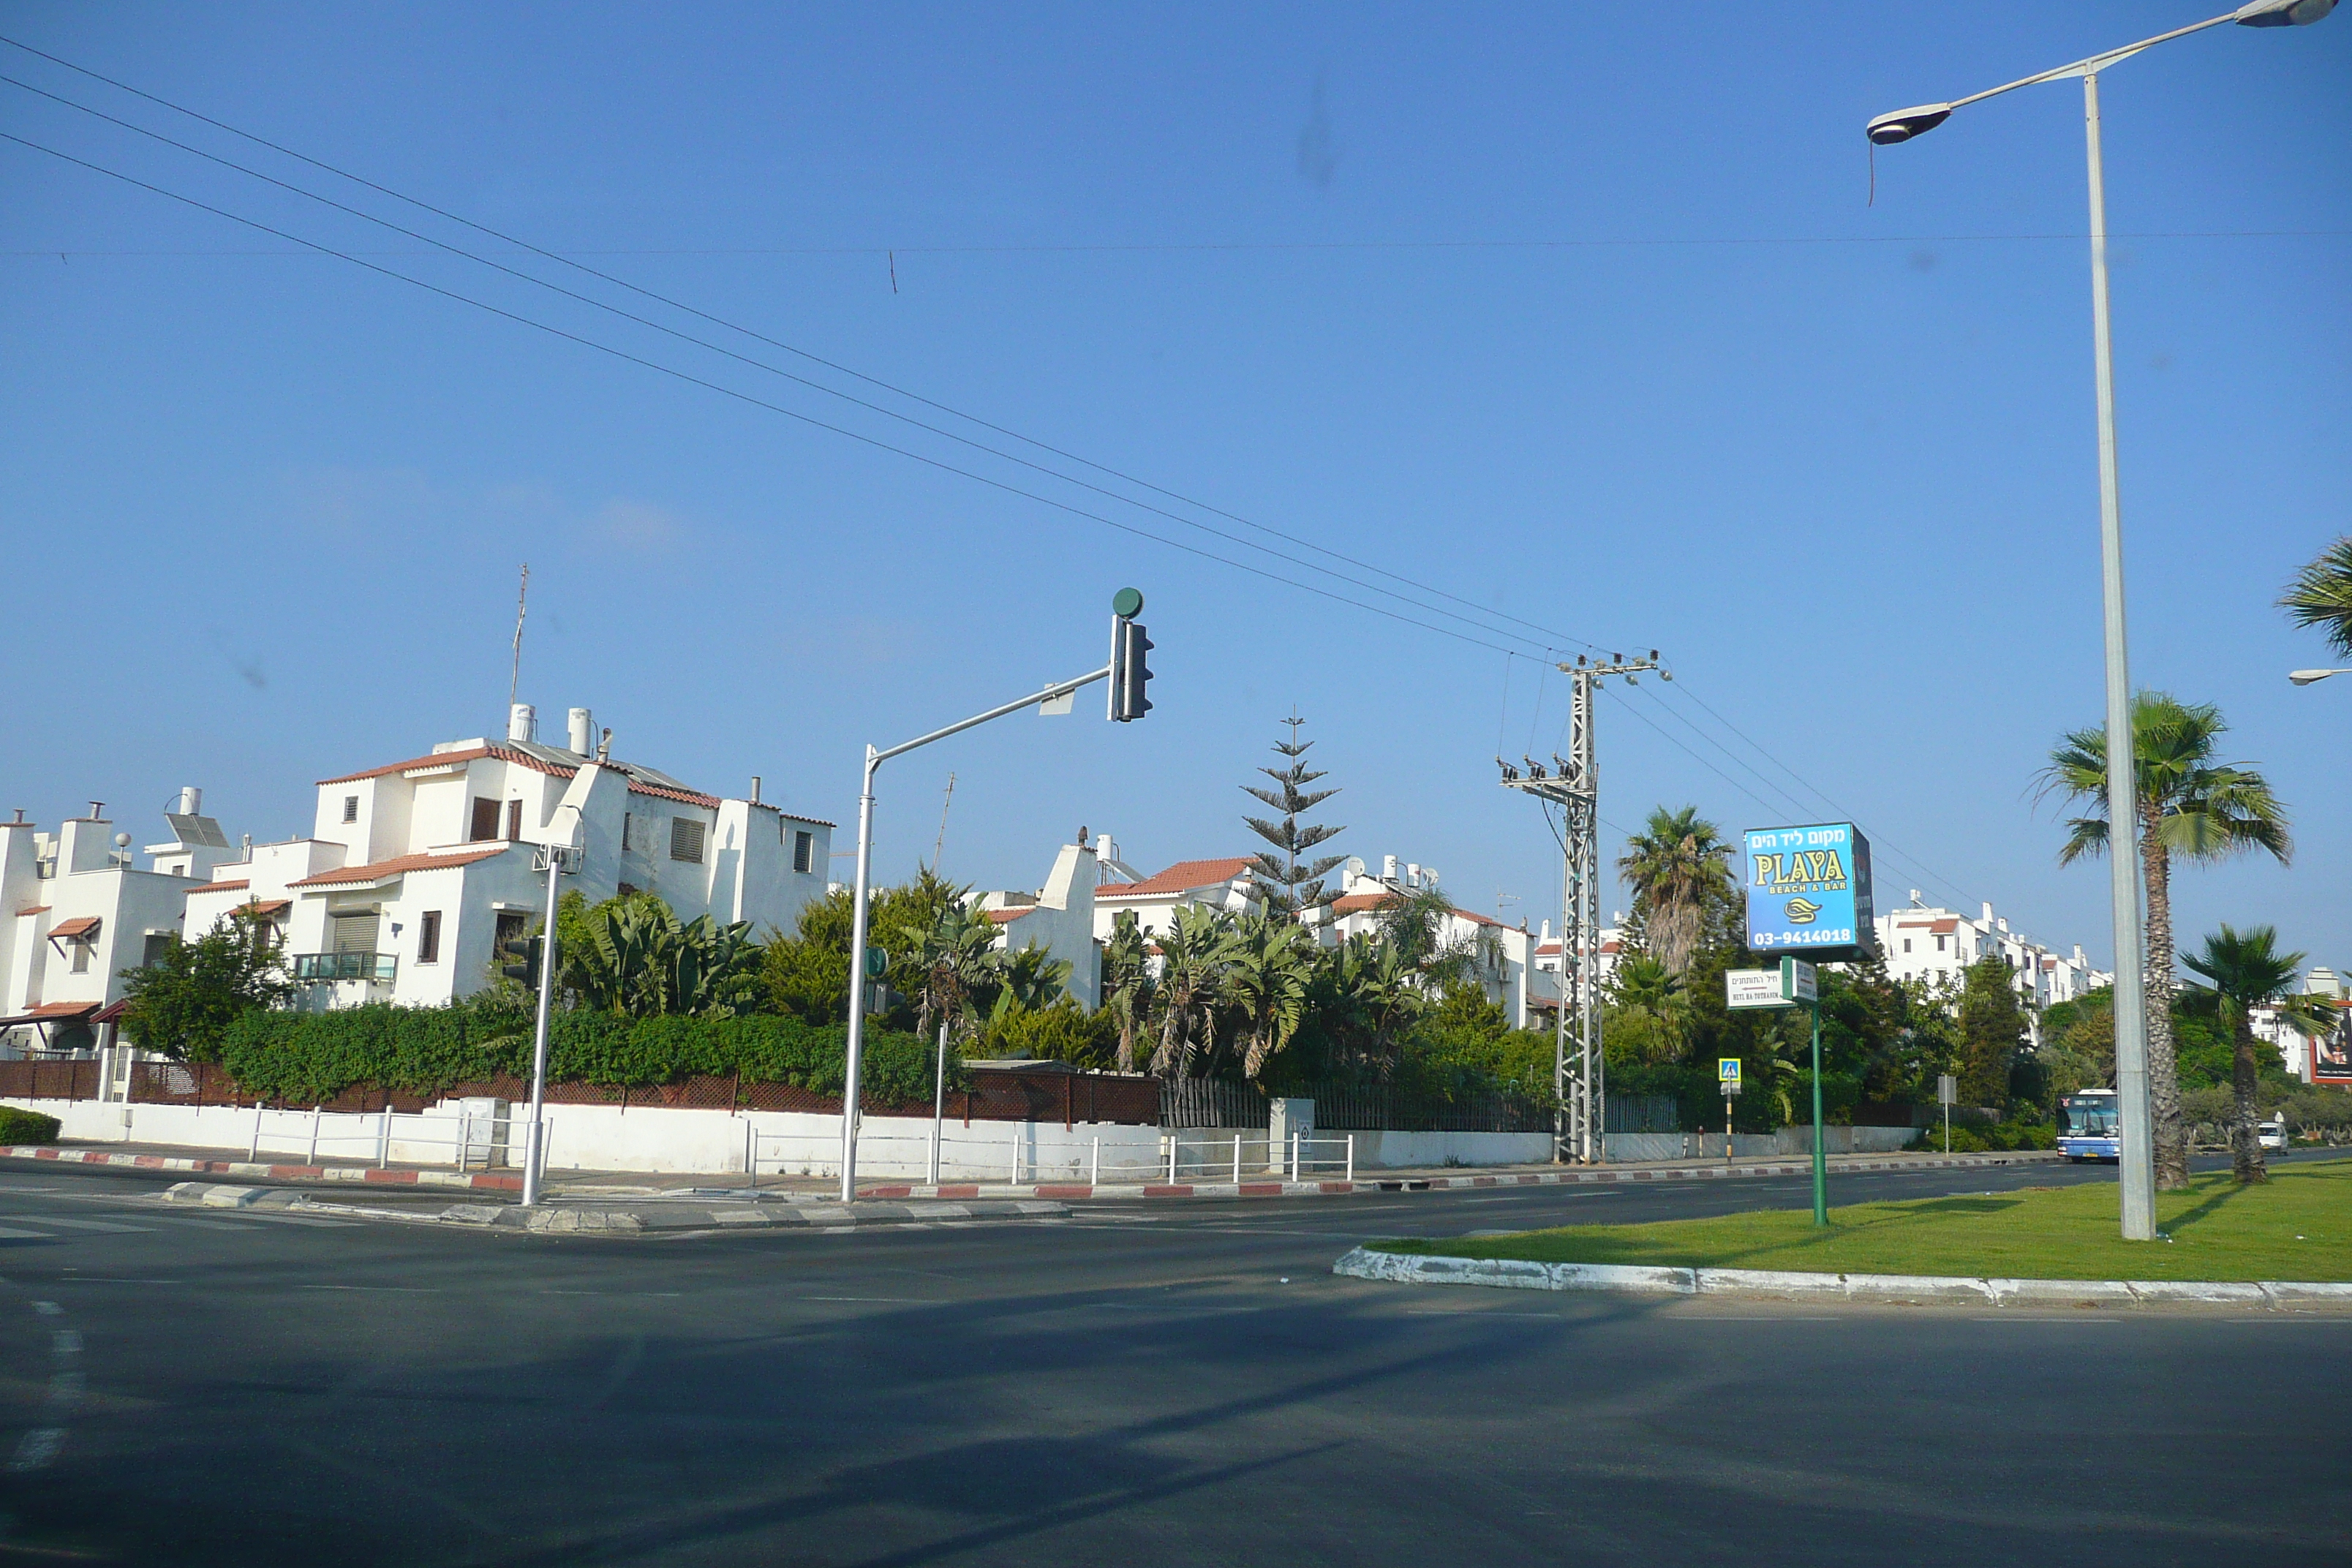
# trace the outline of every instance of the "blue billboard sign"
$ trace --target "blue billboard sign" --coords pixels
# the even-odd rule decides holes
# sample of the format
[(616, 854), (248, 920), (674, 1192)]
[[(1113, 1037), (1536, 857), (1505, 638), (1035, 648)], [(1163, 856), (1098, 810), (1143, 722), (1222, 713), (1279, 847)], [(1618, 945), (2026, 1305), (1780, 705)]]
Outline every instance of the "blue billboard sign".
[(1876, 952), (1868, 845), (1863, 835), (1850, 822), (1747, 829), (1747, 944), (1752, 952), (1843, 950), (1826, 957), (1859, 956)]

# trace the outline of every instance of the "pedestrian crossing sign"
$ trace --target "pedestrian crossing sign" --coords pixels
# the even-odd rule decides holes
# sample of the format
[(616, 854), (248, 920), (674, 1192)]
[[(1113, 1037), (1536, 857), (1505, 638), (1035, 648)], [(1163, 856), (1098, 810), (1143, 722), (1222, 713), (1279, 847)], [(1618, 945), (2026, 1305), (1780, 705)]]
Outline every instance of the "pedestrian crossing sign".
[(1740, 1082), (1742, 1064), (1741, 1058), (1718, 1058), (1718, 1080), (1727, 1088), (1738, 1086)]

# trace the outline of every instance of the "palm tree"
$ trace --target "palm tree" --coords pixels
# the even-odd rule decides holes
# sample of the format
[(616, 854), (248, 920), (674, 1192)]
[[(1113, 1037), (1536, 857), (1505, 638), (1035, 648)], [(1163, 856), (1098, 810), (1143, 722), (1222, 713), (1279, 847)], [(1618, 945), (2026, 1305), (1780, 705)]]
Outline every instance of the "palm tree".
[(1053, 958), (1045, 948), (1033, 945), (1009, 953), (1000, 953), (997, 975), (999, 985), (992, 1018), (1002, 1021), (1021, 1011), (1043, 1010), (1066, 994), (1071, 964), (1066, 961)]
[(1657, 1024), (1661, 1047), (1659, 1060), (1668, 1062), (1681, 1059), (1690, 1016), (1690, 999), (1680, 980), (1656, 957), (1633, 952), (1622, 958), (1607, 988), (1609, 1000), (1618, 1007), (1644, 1016)]
[(1178, 908), (1169, 930), (1159, 936), (1163, 962), (1158, 991), (1162, 1013), (1161, 1038), (1151, 1061), (1151, 1071), (1164, 1077), (1181, 1076), (1189, 1068), (1192, 1054), (1190, 1030), (1196, 1012), (1202, 1023), (1202, 1050), (1214, 1051), (1215, 1009), (1236, 943), (1231, 917), (1224, 911), (1196, 904)]
[(984, 912), (956, 901), (939, 907), (927, 927), (897, 927), (897, 940), (911, 950), (917, 977), (918, 1036), (929, 1039), (935, 1023), (968, 1025), (977, 1018), (980, 998), (1001, 984), (1003, 955), (995, 950), (998, 930)]
[(2332, 1026), (2328, 1009), (2292, 994), (2305, 952), (2277, 953), (2275, 928), (2266, 925), (2238, 931), (2224, 921), (2218, 934), (2206, 937), (2202, 952), (2183, 956), (2185, 966), (2208, 979), (2210, 987), (2232, 1028), (2234, 1112), (2232, 1140), (2234, 1177), (2241, 1184), (2263, 1182), (2268, 1178), (2258, 1134), (2256, 1043), (2250, 1015), (2254, 1007), (2277, 1005), (2284, 1022), (2307, 1034), (2324, 1032)]
[(1401, 889), (1389, 896), (1376, 915), (1379, 937), (1395, 949), (1401, 960), (1430, 986), (1439, 989), (1472, 982), (1478, 974), (1482, 954), (1476, 941), (1449, 940), (1445, 932), (1457, 913), (1447, 894), (1433, 885)]
[(2352, 535), (2340, 538), (2303, 568), (2278, 603), (2298, 626), (2322, 626), (2332, 647), (2340, 655), (2352, 658)]
[(1301, 1019), (1317, 955), (1313, 936), (1294, 921), (1281, 916), (1254, 915), (1240, 921), (1225, 974), (1224, 999), (1243, 1014), (1244, 1037), (1244, 1077), (1253, 1082), (1258, 1080), (1268, 1059), (1288, 1043)]
[[(2259, 847), (2285, 864), (2293, 854), (2285, 811), (2267, 782), (2246, 764), (2214, 762), (2216, 742), (2229, 728), (2214, 704), (2184, 704), (2167, 693), (2144, 691), (2136, 696), (2133, 710), (2137, 849), (2142, 861), (2147, 903), (2146, 1027), (2157, 1183), (2161, 1189), (2180, 1189), (2188, 1185), (2188, 1130), (2181, 1117), (2171, 1008), (2175, 960), (2168, 879), (2174, 856), (2209, 862)], [(2105, 796), (2106, 738), (2104, 727), (2091, 727), (2066, 734), (2041, 776), (2043, 795), (2054, 790), (2088, 805), (2092, 815), (2068, 820), (2069, 836), (2058, 857), (2062, 865), (2107, 849), (2110, 835)]]
[(1115, 917), (1112, 932), (1103, 950), (1103, 994), (1105, 1004), (1113, 1009), (1120, 1026), (1117, 1062), (1119, 1072), (1134, 1072), (1137, 1034), (1150, 1010), (1155, 983), (1150, 967), (1150, 947), (1134, 910), (1121, 910)]
[(1678, 976), (1685, 972), (1698, 943), (1709, 901), (1732, 895), (1735, 887), (1728, 863), (1732, 848), (1714, 824), (1699, 817), (1696, 806), (1688, 805), (1675, 811), (1659, 805), (1651, 812), (1642, 831), (1632, 836), (1617, 867), (1631, 886), (1634, 906), (1643, 915), (1650, 946), (1670, 973)]

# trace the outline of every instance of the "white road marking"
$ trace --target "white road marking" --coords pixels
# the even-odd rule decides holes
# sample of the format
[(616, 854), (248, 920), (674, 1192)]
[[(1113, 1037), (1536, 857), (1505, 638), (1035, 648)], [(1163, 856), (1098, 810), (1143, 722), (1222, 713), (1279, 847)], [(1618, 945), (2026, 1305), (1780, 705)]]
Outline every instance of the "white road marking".
[(185, 1227), (226, 1231), (251, 1231), (264, 1227), (248, 1222), (237, 1222), (173, 1216), (172, 1221), (173, 1225)]
[(0, 1226), (0, 1239), (57, 1239), (54, 1236), (47, 1232), (29, 1230)]
[(152, 1233), (153, 1226), (110, 1222), (84, 1220), (45, 1215), (0, 1215), (0, 1219), (16, 1220), (78, 1230), (109, 1233)]

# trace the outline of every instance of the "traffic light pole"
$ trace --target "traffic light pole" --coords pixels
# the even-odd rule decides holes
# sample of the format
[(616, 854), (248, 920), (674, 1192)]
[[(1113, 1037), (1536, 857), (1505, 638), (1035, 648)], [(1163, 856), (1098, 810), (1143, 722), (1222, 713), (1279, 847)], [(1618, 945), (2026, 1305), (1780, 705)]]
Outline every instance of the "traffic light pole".
[[(1150, 646), (1131, 616), (1141, 606), (1141, 595), (1125, 589), (1115, 605), (1124, 606), (1132, 595), (1133, 609), (1117, 608), (1112, 663), (886, 750), (867, 745), (861, 784), (851, 947), (851, 978), (843, 1095), (840, 1201), (854, 1202), (865, 1007), (865, 957), (869, 935), (870, 869), (875, 773), (882, 763), (987, 722), (1034, 707), (1055, 712), (1067, 711), (1067, 700), (1080, 689), (1118, 675), (1125, 661)], [(1150, 677), (1147, 669), (1124, 705), (1128, 717), (1138, 717), (1150, 704), (1141, 700), (1141, 684)], [(1123, 705), (1120, 692), (1113, 690), (1113, 718), (1120, 717)]]
[(535, 1206), (539, 1201), (543, 1146), (543, 1111), (550, 1043), (551, 1015), (557, 952), (556, 931), (560, 879), (576, 850), (571, 847), (550, 844), (541, 847), (548, 879), (546, 914), (544, 919), (534, 1034), (532, 1088), (526, 1137), (522, 1206)]

